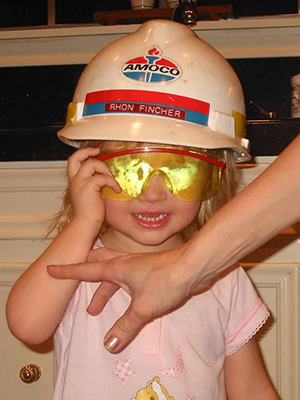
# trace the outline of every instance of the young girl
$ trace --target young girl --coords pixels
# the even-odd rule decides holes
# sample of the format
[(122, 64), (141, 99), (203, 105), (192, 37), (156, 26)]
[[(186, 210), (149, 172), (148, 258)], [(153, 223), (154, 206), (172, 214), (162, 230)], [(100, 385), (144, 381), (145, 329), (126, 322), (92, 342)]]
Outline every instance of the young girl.
[[(182, 78), (186, 85), (188, 76), (192, 76), (190, 52), (195, 53), (199, 41), (189, 28), (167, 21), (146, 22), (138, 32), (109, 46), (92, 62), (83, 75), (75, 93), (68, 125), (59, 135), (65, 141), (81, 142), (80, 147), (69, 159), (67, 170), (69, 185), (59, 223), (59, 234), (47, 249), (26, 271), (14, 285), (7, 303), (7, 315), (10, 328), (14, 335), (26, 343), (41, 343), (53, 334), (57, 361), (57, 377), (54, 400), (112, 399), (141, 400), (217, 400), (226, 399), (273, 400), (278, 399), (265, 370), (254, 336), (270, 315), (243, 270), (235, 267), (173, 312), (148, 324), (125, 350), (116, 355), (109, 354), (102, 345), (102, 337), (119, 315), (127, 309), (131, 296), (119, 289), (100, 315), (92, 316), (86, 311), (98, 287), (97, 283), (54, 279), (47, 272), (47, 265), (76, 263), (86, 260), (91, 249), (103, 246), (122, 252), (133, 253), (174, 249), (191, 237), (222, 203), (231, 196), (231, 186), (235, 160), (248, 158), (245, 141), (236, 136), (240, 101), (226, 102), (234, 113), (207, 110), (206, 102), (180, 95), (178, 90), (166, 96), (166, 85)], [(120, 62), (120, 52), (132, 45), (138, 57), (140, 49), (133, 45), (137, 37), (142, 46), (165, 50), (163, 58), (150, 51), (146, 57), (123, 58), (121, 71), (112, 65), (108, 73), (116, 73), (111, 84), (122, 89), (106, 91), (105, 63)], [(205, 44), (206, 56), (201, 63), (204, 81), (215, 91), (205, 75), (213, 72), (205, 64), (205, 60), (224, 62), (222, 57)], [(167, 53), (169, 38), (179, 38), (183, 41), (175, 41), (172, 48), (179, 52), (187, 63), (184, 67), (171, 60)], [(226, 63), (226, 72), (230, 79), (229, 85), (234, 96), (236, 79)], [(124, 90), (125, 84), (137, 78), (136, 73), (141, 74), (133, 85), (132, 90)], [(150, 83), (152, 89), (145, 92), (135, 89)], [(101, 295), (105, 297), (105, 284), (101, 285)], [(218, 75), (211, 74), (218, 87)], [(186, 66), (189, 72), (186, 77), (183, 72)], [(96, 85), (98, 90), (90, 90), (91, 85)], [(230, 136), (230, 128), (236, 132)]]

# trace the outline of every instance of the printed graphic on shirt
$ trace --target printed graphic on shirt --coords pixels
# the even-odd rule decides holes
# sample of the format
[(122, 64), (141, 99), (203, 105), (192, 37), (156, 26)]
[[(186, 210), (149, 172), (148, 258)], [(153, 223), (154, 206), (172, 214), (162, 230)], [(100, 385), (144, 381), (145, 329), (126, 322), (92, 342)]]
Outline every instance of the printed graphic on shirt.
[(125, 385), (127, 381), (128, 378), (133, 376), (137, 374), (136, 373), (131, 367), (132, 360), (129, 358), (124, 362), (117, 359), (115, 362), (116, 366), (112, 373), (115, 376), (121, 379), (122, 383)]
[(158, 377), (154, 377), (147, 385), (146, 387), (139, 390), (134, 398), (130, 399), (133, 400), (175, 400), (175, 398), (174, 397), (169, 395), (167, 390), (164, 386), (160, 384), (160, 378)]
[(183, 372), (184, 368), (184, 363), (182, 353), (180, 348), (178, 347), (176, 348), (177, 356), (176, 362), (174, 366), (169, 368), (165, 370), (161, 370), (161, 372), (163, 375), (170, 376), (176, 376)]
[(196, 400), (196, 398), (195, 397), (191, 397), (188, 395), (186, 395), (186, 400)]

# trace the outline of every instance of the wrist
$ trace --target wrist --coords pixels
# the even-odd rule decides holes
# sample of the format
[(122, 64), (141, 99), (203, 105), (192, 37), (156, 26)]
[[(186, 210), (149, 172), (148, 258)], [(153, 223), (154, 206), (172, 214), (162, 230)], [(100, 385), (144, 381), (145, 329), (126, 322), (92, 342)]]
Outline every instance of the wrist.
[(102, 224), (85, 216), (80, 216), (78, 215), (73, 217), (69, 224), (70, 227), (78, 228), (80, 231), (82, 236), (90, 237), (91, 238), (95, 239), (99, 234), (100, 229)]
[(212, 279), (228, 266), (223, 258), (226, 252), (224, 249), (222, 254), (219, 254), (218, 248), (215, 248), (215, 240), (217, 240), (212, 233), (210, 234), (204, 231), (202, 233), (203, 227), (197, 235), (183, 246), (182, 260), (184, 260), (185, 270), (185, 279), (187, 279), (189, 287), (189, 293), (193, 294), (207, 286)]

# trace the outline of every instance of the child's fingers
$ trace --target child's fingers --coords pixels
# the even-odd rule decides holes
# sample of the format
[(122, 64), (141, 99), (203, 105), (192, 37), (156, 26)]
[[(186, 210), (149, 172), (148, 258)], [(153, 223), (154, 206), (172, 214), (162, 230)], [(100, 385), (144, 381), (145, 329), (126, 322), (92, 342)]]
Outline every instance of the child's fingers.
[(102, 162), (94, 158), (90, 158), (81, 164), (81, 166), (76, 175), (81, 178), (86, 178), (92, 176), (97, 173), (100, 174), (105, 174), (111, 176), (112, 176), (112, 174), (109, 168)]
[(70, 156), (68, 160), (67, 173), (69, 179), (75, 176), (81, 168), (83, 163), (91, 157), (95, 157), (100, 151), (101, 150), (97, 147), (93, 148), (94, 147), (88, 147), (76, 151)]
[(105, 186), (107, 186), (113, 189), (116, 193), (120, 193), (122, 190), (121, 188), (113, 176), (105, 175), (107, 174), (96, 174), (91, 178), (93, 182), (93, 183), (97, 185), (99, 187), (99, 191)]
[(85, 161), (76, 175), (76, 179), (82, 179), (91, 178), (90, 182), (97, 185), (100, 191), (102, 187), (106, 186), (110, 187), (118, 193), (122, 190), (117, 182), (113, 176), (109, 168), (102, 162), (96, 159), (90, 159)]
[(102, 282), (95, 292), (93, 296), (87, 309), (87, 312), (91, 315), (95, 316), (101, 313), (101, 312), (107, 303), (110, 299), (116, 292), (119, 288), (119, 286), (115, 284), (104, 282)]

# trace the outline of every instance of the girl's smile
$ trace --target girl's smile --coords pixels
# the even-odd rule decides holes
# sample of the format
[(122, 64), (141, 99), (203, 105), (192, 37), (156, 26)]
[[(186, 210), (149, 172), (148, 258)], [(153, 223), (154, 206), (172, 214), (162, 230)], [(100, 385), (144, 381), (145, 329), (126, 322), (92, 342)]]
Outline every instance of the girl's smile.
[(106, 221), (109, 227), (102, 237), (105, 246), (121, 251), (133, 252), (156, 251), (178, 247), (183, 243), (181, 233), (188, 225), (192, 223), (198, 214), (201, 202), (199, 201), (184, 201), (176, 199), (167, 187), (161, 176), (154, 176), (148, 188), (136, 199), (129, 201), (121, 201), (104, 198), (106, 209)]
[(172, 216), (171, 214), (161, 213), (148, 213), (150, 212), (145, 213), (131, 214), (134, 220), (138, 225), (148, 229), (158, 229), (163, 227), (168, 224)]

